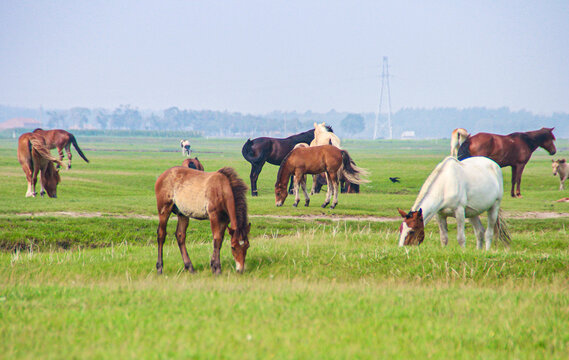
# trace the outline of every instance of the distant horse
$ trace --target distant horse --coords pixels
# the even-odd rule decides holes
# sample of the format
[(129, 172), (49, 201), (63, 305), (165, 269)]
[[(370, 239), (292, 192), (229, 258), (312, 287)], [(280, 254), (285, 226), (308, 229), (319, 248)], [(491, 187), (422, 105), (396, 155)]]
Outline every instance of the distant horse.
[(28, 188), (26, 193), (26, 197), (36, 197), (35, 187), (37, 182), (37, 175), (41, 171), (40, 180), (41, 188), (40, 195), (43, 196), (47, 191), (48, 197), (57, 198), (57, 186), (60, 181), (60, 176), (53, 163), (64, 165), (60, 160), (51, 155), (43, 137), (33, 133), (25, 133), (20, 136), (18, 141), (17, 156), (19, 161), (26, 176), (28, 184)]
[[(532, 154), (538, 147), (542, 147), (552, 155), (556, 153), (555, 143), (554, 145), (555, 137), (552, 132), (554, 128), (544, 128), (534, 131), (513, 133), (505, 136), (487, 133), (480, 133), (468, 137), (460, 147), (458, 153), (458, 159), (462, 160), (471, 156), (485, 156), (495, 161), (501, 167), (512, 166), (512, 178), (511, 197), (522, 198), (520, 189), (522, 174), (525, 166), (530, 159)], [(514, 193), (514, 188), (517, 184), (517, 189)]]
[(450, 156), (457, 157), (458, 153), (458, 150), (460, 147), (468, 137), (469, 135), (467, 131), (463, 128), (458, 128), (453, 130), (451, 137), (451, 142), (450, 146), (451, 148), (451, 152)]
[[(252, 166), (250, 174), (251, 188), (252, 196), (258, 196), (257, 184), (257, 180), (260, 173), (265, 162), (279, 166), (285, 157), (293, 148), (297, 143), (310, 143), (314, 138), (315, 129), (312, 129), (301, 133), (284, 138), (259, 137), (252, 140), (249, 138), (242, 148), (242, 155)], [(333, 129), (329, 128), (330, 132)]]
[(182, 154), (189, 157), (191, 154), (191, 148), (189, 140), (182, 139), (180, 143), (182, 150)]
[(197, 157), (193, 158), (190, 158), (186, 159), (182, 162), (182, 166), (201, 171), (204, 171), (204, 167), (203, 166)]
[(553, 176), (559, 175), (560, 179), (560, 186), (559, 190), (564, 190), (564, 184), (567, 179), (569, 176), (569, 164), (567, 164), (566, 159), (559, 159), (555, 161), (553, 160), (552, 159)]
[[(163, 270), (163, 247), (166, 235), (167, 223), (171, 213), (177, 214), (178, 218), (176, 236), (178, 244), (186, 270), (195, 271), (188, 255), (185, 243), (186, 233), (190, 218), (201, 220), (209, 219), (213, 236), (213, 244), (214, 248), (210, 264), (211, 269), (214, 274), (221, 274), (220, 252), (226, 227), (231, 237), (231, 245), (232, 253), (236, 263), (236, 270), (241, 274), (244, 270), (245, 259), (249, 243), (248, 236), (251, 224), (247, 221), (247, 207), (245, 195), (248, 187), (237, 175), (234, 169), (225, 167), (215, 172), (204, 172), (179, 166), (171, 168), (160, 175), (155, 184), (155, 189), (159, 219), (157, 234), (158, 250), (157, 271), (160, 275)], [(230, 222), (232, 227), (227, 226)]]
[[(485, 241), (486, 250), (490, 249), (495, 230), (502, 241), (509, 244), (509, 237), (503, 223), (499, 221), (499, 215), (500, 205), (503, 194), (503, 182), (501, 169), (495, 162), (485, 157), (473, 157), (460, 161), (450, 156), (440, 162), (424, 183), (414, 204), (408, 214), (399, 208), (398, 210), (404, 220), (400, 227), (399, 246), (421, 244), (424, 239), (424, 227), (434, 216), (438, 220), (441, 244), (446, 247), (448, 239), (447, 217), (455, 217), (457, 224), (457, 239), (460, 246), (465, 247), (465, 218), (469, 219), (475, 231), (477, 238), (477, 247), (481, 250)], [(482, 224), (479, 215), (486, 211), (488, 216), (488, 225), (486, 231)]]
[(34, 133), (42, 136), (45, 140), (46, 144), (49, 149), (57, 148), (59, 156), (59, 161), (63, 160), (63, 149), (65, 149), (67, 155), (68, 161), (67, 169), (71, 169), (71, 165), (72, 155), (70, 149), (72, 143), (80, 157), (89, 164), (89, 161), (83, 153), (79, 147), (74, 135), (64, 130), (59, 129), (51, 130), (45, 130), (38, 128), (33, 131)]
[(276, 206), (282, 206), (288, 194), (286, 190), (288, 179), (291, 175), (294, 175), (294, 184), (295, 202), (293, 206), (297, 206), (300, 199), (299, 190), (299, 186), (301, 186), (305, 196), (305, 206), (309, 205), (310, 199), (306, 189), (305, 174), (318, 174), (325, 172), (328, 179), (328, 185), (326, 201), (321, 205), (324, 209), (330, 202), (331, 196), (333, 196), (332, 209), (338, 204), (339, 173), (353, 183), (359, 184), (368, 181), (360, 178), (360, 175), (368, 174), (365, 170), (357, 167), (349, 156), (348, 152), (331, 145), (325, 145), (313, 147), (302, 147), (292, 150), (283, 160), (278, 172), (275, 190)]

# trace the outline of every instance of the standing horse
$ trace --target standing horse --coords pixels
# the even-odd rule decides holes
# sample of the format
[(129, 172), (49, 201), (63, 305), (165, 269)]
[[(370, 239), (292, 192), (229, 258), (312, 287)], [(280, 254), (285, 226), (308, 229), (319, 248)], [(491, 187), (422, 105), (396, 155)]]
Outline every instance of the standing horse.
[(340, 174), (346, 177), (350, 182), (358, 184), (369, 181), (360, 178), (360, 174), (363, 175), (367, 174), (366, 170), (357, 167), (349, 156), (348, 152), (331, 145), (324, 145), (313, 147), (300, 147), (290, 152), (283, 160), (278, 172), (275, 190), (276, 206), (282, 206), (287, 196), (286, 188), (289, 176), (294, 175), (294, 180), (295, 202), (293, 206), (297, 206), (300, 200), (299, 189), (299, 185), (301, 186), (305, 196), (305, 206), (309, 205), (310, 199), (306, 189), (305, 174), (319, 174), (325, 171), (328, 181), (328, 186), (326, 199), (322, 206), (324, 209), (330, 202), (331, 196), (333, 196), (332, 209), (338, 204), (339, 176)]
[(204, 167), (203, 166), (197, 157), (193, 158), (190, 158), (186, 159), (182, 162), (182, 166), (185, 167), (198, 170), (200, 171), (204, 171)]
[[(485, 156), (495, 161), (500, 167), (511, 166), (512, 170), (511, 183), (511, 196), (521, 198), (521, 179), (524, 168), (530, 159), (532, 154), (538, 147), (542, 147), (552, 155), (556, 153), (555, 143), (554, 145), (555, 137), (552, 132), (554, 128), (543, 128), (539, 130), (526, 132), (516, 132), (505, 136), (488, 133), (480, 133), (468, 137), (460, 147), (458, 153), (458, 159), (462, 160), (471, 156)], [(513, 191), (515, 186), (517, 186), (517, 190)]]
[[(160, 175), (155, 184), (155, 190), (159, 220), (157, 234), (158, 250), (157, 271), (160, 275), (163, 270), (163, 247), (166, 235), (167, 223), (171, 213), (177, 214), (178, 218), (176, 236), (178, 244), (186, 270), (195, 271), (188, 255), (185, 243), (186, 233), (190, 218), (201, 220), (209, 219), (213, 236), (213, 251), (210, 263), (211, 270), (215, 274), (221, 274), (220, 252), (226, 228), (231, 236), (231, 245), (232, 253), (236, 263), (236, 270), (241, 274), (244, 270), (245, 259), (249, 243), (248, 236), (251, 224), (247, 221), (247, 207), (245, 195), (248, 187), (237, 175), (234, 169), (225, 167), (215, 172), (203, 172), (179, 166), (171, 168)], [(232, 227), (227, 226), (230, 222)]]
[(63, 165), (61, 161), (51, 155), (43, 137), (32, 133), (25, 133), (20, 136), (18, 141), (17, 156), (19, 161), (26, 176), (28, 184), (28, 188), (26, 193), (26, 197), (36, 197), (35, 187), (37, 182), (37, 175), (41, 170), (40, 180), (41, 188), (40, 195), (43, 196), (47, 191), (48, 197), (57, 198), (57, 186), (60, 181), (60, 176), (53, 164)]
[(569, 165), (566, 161), (566, 159), (559, 159), (555, 161), (553, 159), (552, 162), (553, 176), (559, 175), (560, 181), (560, 185), (559, 190), (564, 190), (564, 184), (568, 177), (569, 179)]
[(185, 156), (189, 157), (191, 154), (191, 146), (189, 140), (182, 139), (180, 143), (182, 150), (182, 154)]
[[(509, 243), (509, 239), (503, 223), (499, 221), (499, 215), (500, 205), (503, 194), (503, 182), (501, 169), (495, 162), (485, 157), (473, 157), (460, 161), (450, 156), (438, 164), (423, 185), (415, 202), (408, 213), (398, 209), (404, 220), (400, 227), (399, 246), (421, 244), (424, 239), (424, 227), (433, 217), (437, 218), (439, 227), (441, 244), (446, 247), (448, 239), (447, 217), (455, 217), (457, 224), (457, 239), (460, 246), (465, 247), (465, 218), (469, 219), (475, 231), (477, 238), (477, 247), (481, 250), (485, 241), (486, 250), (490, 249), (495, 227), (500, 237), (505, 243)], [(479, 215), (486, 211), (488, 216), (488, 225), (486, 231), (482, 224)]]
[(71, 169), (71, 165), (72, 155), (70, 150), (70, 146), (72, 143), (76, 150), (82, 159), (88, 163), (89, 161), (83, 153), (79, 147), (74, 135), (64, 130), (59, 129), (51, 130), (44, 130), (40, 128), (36, 128), (33, 132), (43, 137), (48, 148), (49, 149), (57, 148), (59, 156), (59, 160), (62, 161), (64, 156), (63, 153), (63, 149), (65, 149), (68, 158), (68, 162), (67, 169)]
[(335, 134), (330, 126), (327, 126), (324, 121), (320, 124), (314, 122), (314, 141), (309, 146), (329, 145), (333, 145), (340, 148), (340, 141), (339, 137)]
[(249, 138), (242, 148), (242, 155), (252, 166), (250, 174), (251, 188), (252, 196), (258, 196), (257, 184), (257, 180), (260, 173), (265, 162), (275, 165), (280, 165), (285, 157), (294, 147), (297, 143), (310, 143), (314, 138), (315, 129), (312, 129), (301, 133), (284, 138), (259, 137), (252, 140)]

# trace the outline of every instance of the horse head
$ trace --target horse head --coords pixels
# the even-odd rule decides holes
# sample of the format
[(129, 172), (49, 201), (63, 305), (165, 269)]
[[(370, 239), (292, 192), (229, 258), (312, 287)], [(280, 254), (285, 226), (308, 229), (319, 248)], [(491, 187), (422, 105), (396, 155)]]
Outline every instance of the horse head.
[(557, 176), (559, 169), (560, 166), (566, 162), (566, 159), (562, 159), (554, 160), (552, 158), (552, 164), (553, 174), (551, 175), (556, 176)]
[(541, 132), (541, 136), (539, 138), (539, 146), (546, 150), (550, 155), (554, 155), (556, 152), (556, 148), (554, 142), (556, 139), (553, 133), (554, 128), (543, 128), (539, 131)]
[(424, 238), (424, 223), (423, 221), (422, 208), (417, 211), (411, 211), (407, 213), (400, 209), (397, 210), (404, 219), (400, 227), (399, 246), (410, 245), (419, 245), (423, 242)]
[(49, 197), (53, 198), (57, 198), (57, 186), (61, 179), (59, 173), (54, 166), (53, 162), (49, 161), (45, 169), (41, 171), (41, 180), (43, 188), (47, 193)]
[(288, 178), (287, 176), (287, 181), (283, 183), (282, 183), (278, 181), (275, 185), (275, 203), (277, 207), (279, 207), (283, 205), (288, 193), (287, 188)]
[(187, 156), (190, 156), (191, 150), (191, 148), (189, 140), (182, 139), (181, 142), (180, 142), (183, 154)]
[(233, 256), (235, 260), (236, 266), (236, 271), (243, 274), (245, 261), (247, 250), (250, 246), (248, 236), (251, 226), (251, 222), (243, 229), (233, 229), (230, 227), (227, 228), (231, 237), (231, 247)]

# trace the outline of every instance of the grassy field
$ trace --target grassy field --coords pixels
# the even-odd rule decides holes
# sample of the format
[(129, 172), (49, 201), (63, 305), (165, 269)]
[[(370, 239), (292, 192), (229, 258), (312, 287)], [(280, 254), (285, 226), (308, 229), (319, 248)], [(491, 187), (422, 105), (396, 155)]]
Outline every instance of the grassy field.
[[(439, 358), (566, 358), (569, 348), (569, 204), (554, 201), (569, 194), (558, 190), (559, 180), (551, 175), (551, 157), (539, 149), (524, 171), (521, 200), (505, 196), (503, 203), (513, 241), (509, 249), (498, 243), (488, 252), (476, 251), (473, 229), (467, 224), (467, 248), (457, 246), (454, 222), (450, 222), (449, 247), (441, 248), (436, 223), (429, 223), (421, 248), (397, 248), (397, 207), (409, 209), (428, 174), (448, 152), (448, 140), (416, 141), (346, 141), (342, 143), (359, 165), (370, 170), (372, 183), (363, 185), (361, 195), (340, 195), (337, 209), (320, 209), (325, 194), (314, 195), (310, 207), (293, 208), (290, 196), (281, 208), (274, 207), (274, 189), (277, 167), (266, 165), (259, 178), (259, 197), (247, 199), (252, 227), (245, 274), (236, 274), (228, 245), (222, 247), (222, 276), (214, 277), (210, 272), (211, 234), (208, 221), (191, 221), (188, 233), (188, 251), (197, 272), (186, 274), (174, 237), (175, 216), (169, 224), (163, 276), (155, 275), (157, 219), (153, 186), (161, 172), (182, 162), (178, 141), (166, 138), (82, 137), (77, 140), (91, 162), (87, 164), (75, 154), (72, 171), (63, 171), (57, 199), (25, 198), (26, 181), (15, 155), (15, 140), (0, 139), (0, 321), (0, 352), (3, 358), (332, 358), (408, 358), (412, 356)], [(241, 156), (242, 140), (196, 139), (191, 145), (208, 172), (232, 165), (248, 184), (249, 165)], [(568, 157), (569, 142), (558, 140), (558, 157)], [(509, 195), (510, 168), (504, 169), (504, 187)], [(390, 183), (390, 176), (400, 176), (402, 183)], [(539, 218), (546, 214), (562, 214), (560, 218)], [(374, 222), (368, 216), (393, 218)]]

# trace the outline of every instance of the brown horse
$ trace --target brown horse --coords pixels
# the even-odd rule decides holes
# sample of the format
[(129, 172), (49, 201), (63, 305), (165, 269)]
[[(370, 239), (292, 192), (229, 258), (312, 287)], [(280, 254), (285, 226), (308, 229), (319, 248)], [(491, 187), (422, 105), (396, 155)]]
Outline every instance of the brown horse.
[[(225, 167), (215, 172), (204, 172), (179, 166), (171, 168), (160, 175), (155, 184), (155, 190), (159, 220), (157, 235), (158, 249), (157, 272), (161, 275), (163, 268), (163, 247), (166, 235), (167, 223), (171, 213), (177, 214), (178, 218), (176, 236), (178, 244), (186, 270), (195, 271), (188, 255), (185, 243), (186, 233), (190, 218), (201, 220), (209, 219), (213, 236), (213, 244), (214, 248), (210, 264), (211, 269), (214, 274), (221, 274), (220, 252), (226, 227), (231, 237), (231, 245), (232, 253), (236, 263), (236, 268), (239, 273), (243, 273), (246, 254), (249, 247), (248, 236), (251, 224), (247, 221), (246, 185), (237, 175), (234, 169)], [(227, 226), (230, 222), (232, 227)]]
[(35, 187), (37, 182), (37, 174), (41, 171), (40, 181), (41, 187), (40, 195), (43, 196), (47, 191), (48, 197), (57, 198), (57, 186), (60, 181), (60, 177), (58, 172), (53, 165), (54, 162), (62, 166), (61, 161), (51, 155), (42, 136), (31, 133), (25, 133), (20, 136), (18, 142), (17, 157), (27, 178), (28, 186), (26, 197), (36, 197)]
[(63, 149), (65, 149), (68, 158), (68, 162), (67, 169), (71, 169), (71, 165), (72, 155), (70, 150), (70, 146), (72, 143), (78, 153), (84, 161), (89, 162), (89, 161), (83, 153), (79, 147), (75, 138), (74, 135), (64, 130), (59, 129), (51, 130), (45, 130), (38, 128), (33, 131), (34, 133), (42, 136), (45, 140), (46, 145), (50, 149), (57, 148), (59, 156), (59, 161), (63, 160)]
[[(541, 128), (543, 129), (526, 132), (516, 132), (505, 136), (488, 133), (480, 133), (468, 137), (460, 147), (458, 153), (458, 159), (462, 160), (471, 156), (485, 156), (495, 161), (501, 167), (512, 166), (512, 178), (511, 196), (521, 198), (521, 178), (525, 166), (530, 159), (532, 154), (538, 147), (542, 147), (552, 155), (556, 153), (555, 143), (554, 145), (555, 137), (552, 132), (554, 128)], [(513, 189), (517, 186), (517, 190)]]
[(299, 189), (299, 185), (301, 186), (305, 196), (305, 206), (309, 205), (310, 199), (306, 189), (305, 174), (318, 174), (325, 172), (328, 179), (328, 186), (326, 199), (322, 206), (324, 209), (330, 202), (331, 196), (333, 196), (332, 209), (338, 204), (339, 175), (343, 175), (348, 181), (357, 184), (369, 181), (360, 178), (360, 175), (366, 175), (367, 171), (357, 167), (350, 157), (347, 151), (339, 149), (332, 145), (322, 145), (324, 146), (306, 147), (301, 147), (293, 150), (285, 157), (279, 169), (275, 186), (275, 190), (276, 206), (282, 206), (287, 196), (286, 188), (289, 176), (294, 175), (294, 180), (295, 202), (293, 206), (297, 206), (300, 200)]
[(199, 170), (200, 171), (204, 171), (204, 168), (200, 161), (199, 161), (197, 157), (195, 158), (189, 158), (184, 160), (182, 164), (183, 167), (187, 167), (193, 169)]

